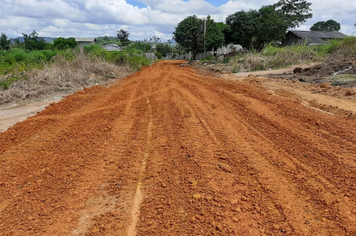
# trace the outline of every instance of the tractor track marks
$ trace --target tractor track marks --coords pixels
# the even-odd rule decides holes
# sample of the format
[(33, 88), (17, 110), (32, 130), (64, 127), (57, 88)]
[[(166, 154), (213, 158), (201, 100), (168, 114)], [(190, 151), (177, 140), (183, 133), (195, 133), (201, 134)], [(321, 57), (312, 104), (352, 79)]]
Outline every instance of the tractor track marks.
[(191, 67), (180, 67), (180, 61), (161, 61), (122, 80), (108, 88), (97, 86), (81, 91), (62, 100), (36, 115), (0, 134), (0, 227), (3, 235), (229, 235), (356, 235), (356, 125), (355, 120), (336, 117), (305, 108), (298, 102), (272, 95), (265, 89), (247, 82), (236, 82), (199, 76)]

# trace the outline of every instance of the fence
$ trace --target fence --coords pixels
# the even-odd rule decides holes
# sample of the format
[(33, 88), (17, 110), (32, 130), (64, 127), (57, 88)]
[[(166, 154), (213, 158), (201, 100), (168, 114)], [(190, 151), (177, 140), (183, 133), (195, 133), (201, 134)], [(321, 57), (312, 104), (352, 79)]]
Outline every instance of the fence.
[[(225, 55), (234, 52), (242, 52), (243, 50), (242, 46), (240, 45), (228, 44), (230, 45), (220, 47), (215, 51), (214, 49), (205, 53), (201, 53), (196, 55), (196, 59), (199, 60), (203, 59), (208, 56), (216, 56)], [(173, 53), (172, 53), (165, 55), (167, 56), (162, 59), (168, 59), (187, 60), (192, 60), (193, 58), (193, 56), (191, 52), (187, 53), (189, 54), (176, 55), (175, 58)]]

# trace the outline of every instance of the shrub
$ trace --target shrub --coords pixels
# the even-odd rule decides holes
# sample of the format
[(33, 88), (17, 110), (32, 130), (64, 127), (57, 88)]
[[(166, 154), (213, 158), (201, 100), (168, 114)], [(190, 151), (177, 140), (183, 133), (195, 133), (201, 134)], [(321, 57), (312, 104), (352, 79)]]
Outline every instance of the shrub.
[(156, 52), (154, 53), (155, 55), (158, 59), (162, 59), (162, 54), (160, 52)]

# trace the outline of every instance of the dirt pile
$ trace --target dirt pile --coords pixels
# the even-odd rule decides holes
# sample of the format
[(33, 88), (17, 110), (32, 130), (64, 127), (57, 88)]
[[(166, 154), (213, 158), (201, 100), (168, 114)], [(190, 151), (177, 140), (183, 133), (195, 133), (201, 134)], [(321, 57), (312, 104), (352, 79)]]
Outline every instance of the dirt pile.
[(353, 59), (343, 59), (339, 61), (331, 61), (331, 63), (328, 59), (327, 61), (321, 64), (317, 65), (313, 67), (307, 68), (296, 67), (293, 71), (293, 73), (302, 76), (324, 77), (333, 76), (343, 74), (356, 74), (356, 68), (353, 64), (355, 60)]

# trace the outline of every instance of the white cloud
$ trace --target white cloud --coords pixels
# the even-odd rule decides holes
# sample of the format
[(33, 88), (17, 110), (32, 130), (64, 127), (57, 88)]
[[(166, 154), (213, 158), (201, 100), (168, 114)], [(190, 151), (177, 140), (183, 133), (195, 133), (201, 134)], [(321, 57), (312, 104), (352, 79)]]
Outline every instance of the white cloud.
[[(204, 0), (135, 0), (144, 3), (146, 7), (138, 7), (128, 4), (126, 0), (3, 0), (0, 6), (0, 30), (12, 37), (21, 36), (21, 32), (30, 33), (35, 29), (40, 35), (56, 37), (116, 35), (118, 29), (123, 28), (130, 32), (130, 39), (134, 40), (152, 37), (154, 35), (164, 39), (170, 39), (176, 25), (187, 16), (195, 14), (200, 18), (210, 14), (215, 21), (224, 21), (227, 16), (241, 10), (258, 9), (263, 5), (271, 5), (279, 0), (236, 0), (220, 1), (222, 5), (217, 8)], [(309, 0), (312, 4), (313, 18), (302, 25), (300, 29), (309, 29), (311, 25), (322, 20), (334, 19), (342, 25), (342, 32), (348, 34), (356, 34), (356, 29), (353, 25), (355, 22), (356, 2), (347, 0)]]

